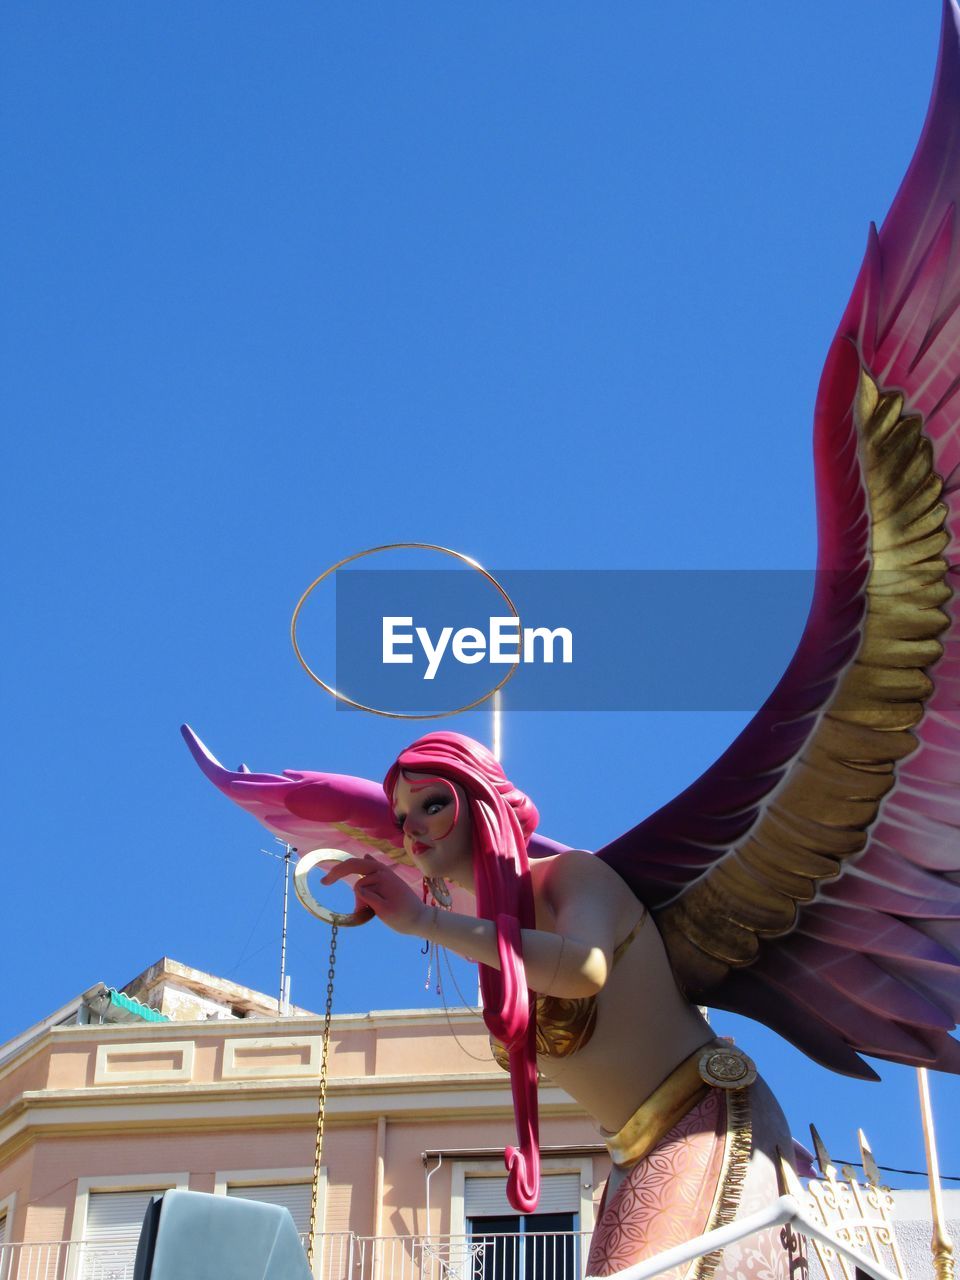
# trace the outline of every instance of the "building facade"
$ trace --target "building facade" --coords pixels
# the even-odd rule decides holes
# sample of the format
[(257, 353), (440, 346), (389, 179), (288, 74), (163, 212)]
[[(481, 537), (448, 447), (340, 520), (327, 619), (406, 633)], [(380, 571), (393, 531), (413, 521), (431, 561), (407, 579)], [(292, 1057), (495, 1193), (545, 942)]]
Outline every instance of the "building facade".
[[(297, 1008), (280, 1017), (271, 998), (164, 959), (119, 991), (98, 985), (0, 1049), (0, 1240), (47, 1248), (46, 1275), (122, 1277), (149, 1197), (171, 1186), (225, 1195), (240, 1194), (287, 1204), (304, 1236), (309, 1230), (324, 1018)], [(522, 1222), (506, 1203), (503, 1145), (514, 1140), (510, 1079), (494, 1062), (476, 1009), (386, 1011), (333, 1017), (331, 1027), (324, 1145), (315, 1223), (328, 1274), (348, 1271), (337, 1259), (366, 1242), (424, 1237), (461, 1239), (487, 1231), (589, 1232), (609, 1162), (590, 1119), (557, 1089), (545, 1085), (540, 1094), (543, 1191), (539, 1213)]]
[[(308, 1244), (315, 1186), (314, 1272), (324, 1280), (388, 1280), (415, 1274), (421, 1280), (578, 1280), (610, 1162), (591, 1120), (554, 1086), (541, 1085), (542, 1194), (536, 1214), (521, 1217), (506, 1203), (503, 1147), (515, 1139), (509, 1079), (491, 1058), (485, 1029), (476, 1009), (383, 1011), (332, 1017), (323, 1152), (319, 1178), (313, 1183), (324, 1017), (299, 1008), (279, 1014), (275, 999), (163, 958), (120, 991), (98, 984), (0, 1048), (0, 1280), (130, 1280), (139, 1227), (150, 1198), (171, 1187), (264, 1200), (287, 1207)], [(927, 1193), (895, 1192), (894, 1218), (908, 1275), (931, 1275)], [(960, 1218), (960, 1191), (943, 1197), (955, 1242)]]

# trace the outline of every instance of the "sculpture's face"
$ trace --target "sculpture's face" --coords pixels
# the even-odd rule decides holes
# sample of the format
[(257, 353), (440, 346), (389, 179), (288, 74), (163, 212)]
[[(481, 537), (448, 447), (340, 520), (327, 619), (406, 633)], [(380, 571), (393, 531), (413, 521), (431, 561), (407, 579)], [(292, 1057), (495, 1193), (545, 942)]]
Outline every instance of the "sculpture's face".
[[(473, 888), (471, 821), (465, 790), (456, 783), (431, 781), (429, 774), (401, 773), (396, 784), (393, 801), (394, 817), (403, 833), (405, 850), (421, 873), (428, 877), (444, 877), (468, 888)], [(454, 803), (453, 790), (459, 799), (459, 809)]]

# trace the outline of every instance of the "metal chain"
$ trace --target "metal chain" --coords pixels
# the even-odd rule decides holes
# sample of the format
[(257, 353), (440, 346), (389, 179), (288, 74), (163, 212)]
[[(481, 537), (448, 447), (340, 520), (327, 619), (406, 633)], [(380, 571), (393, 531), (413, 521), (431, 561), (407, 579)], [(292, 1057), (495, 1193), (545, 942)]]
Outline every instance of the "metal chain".
[(332, 926), (326, 993), (326, 1002), (322, 1042), (315, 1152), (307, 1255), (309, 1269), (313, 1269), (314, 1243), (318, 1225), (317, 1221), (325, 1116), (329, 1043), (333, 997), (338, 926), (335, 922)]

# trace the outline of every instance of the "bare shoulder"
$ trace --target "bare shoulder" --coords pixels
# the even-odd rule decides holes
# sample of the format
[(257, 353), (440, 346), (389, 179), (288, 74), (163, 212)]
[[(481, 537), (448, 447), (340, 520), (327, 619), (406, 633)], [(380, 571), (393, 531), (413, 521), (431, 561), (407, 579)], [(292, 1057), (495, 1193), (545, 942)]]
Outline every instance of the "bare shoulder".
[(530, 867), (535, 889), (557, 910), (572, 895), (582, 895), (585, 889), (602, 890), (605, 895), (634, 897), (632, 892), (619, 875), (594, 855), (584, 850), (568, 850), (547, 858), (531, 860)]

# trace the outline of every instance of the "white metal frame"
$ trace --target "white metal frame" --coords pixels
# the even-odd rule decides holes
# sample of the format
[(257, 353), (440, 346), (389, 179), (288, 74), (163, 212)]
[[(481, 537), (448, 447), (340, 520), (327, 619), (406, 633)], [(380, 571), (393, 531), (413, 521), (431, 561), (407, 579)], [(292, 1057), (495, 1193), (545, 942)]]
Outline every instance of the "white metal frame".
[[(873, 1280), (899, 1280), (895, 1275), (841, 1240), (812, 1219), (792, 1195), (784, 1195), (763, 1210), (670, 1249), (610, 1277), (606, 1280), (647, 1280), (756, 1233), (786, 1224), (803, 1236), (819, 1241), (849, 1259)], [(414, 1280), (418, 1270), (411, 1270), (410, 1259), (419, 1259), (422, 1280), (453, 1280), (458, 1274), (458, 1263), (468, 1258), (467, 1241), (462, 1237), (437, 1236), (415, 1237), (363, 1237), (350, 1234), (346, 1275), (364, 1280), (390, 1280), (396, 1273), (406, 1280)], [(32, 1268), (31, 1274), (58, 1274), (62, 1259), (66, 1261), (65, 1275), (76, 1275), (85, 1241), (77, 1239), (36, 1244), (8, 1243), (0, 1252), (0, 1268), (19, 1266), (24, 1249), (39, 1251), (40, 1269)], [(396, 1271), (390, 1268), (391, 1250), (401, 1258)], [(88, 1179), (97, 1190), (104, 1179)], [(126, 1185), (104, 1189), (131, 1189), (128, 1178)], [(320, 1239), (326, 1243), (332, 1237), (325, 1233)], [(580, 1238), (586, 1247), (586, 1236)]]
[(815, 1239), (846, 1256), (874, 1280), (899, 1280), (892, 1273), (836, 1237), (813, 1221), (793, 1196), (784, 1195), (767, 1208), (706, 1233), (686, 1243), (664, 1251), (645, 1261), (611, 1275), (607, 1280), (648, 1280), (666, 1271), (764, 1230), (781, 1225), (795, 1226), (800, 1234)]

